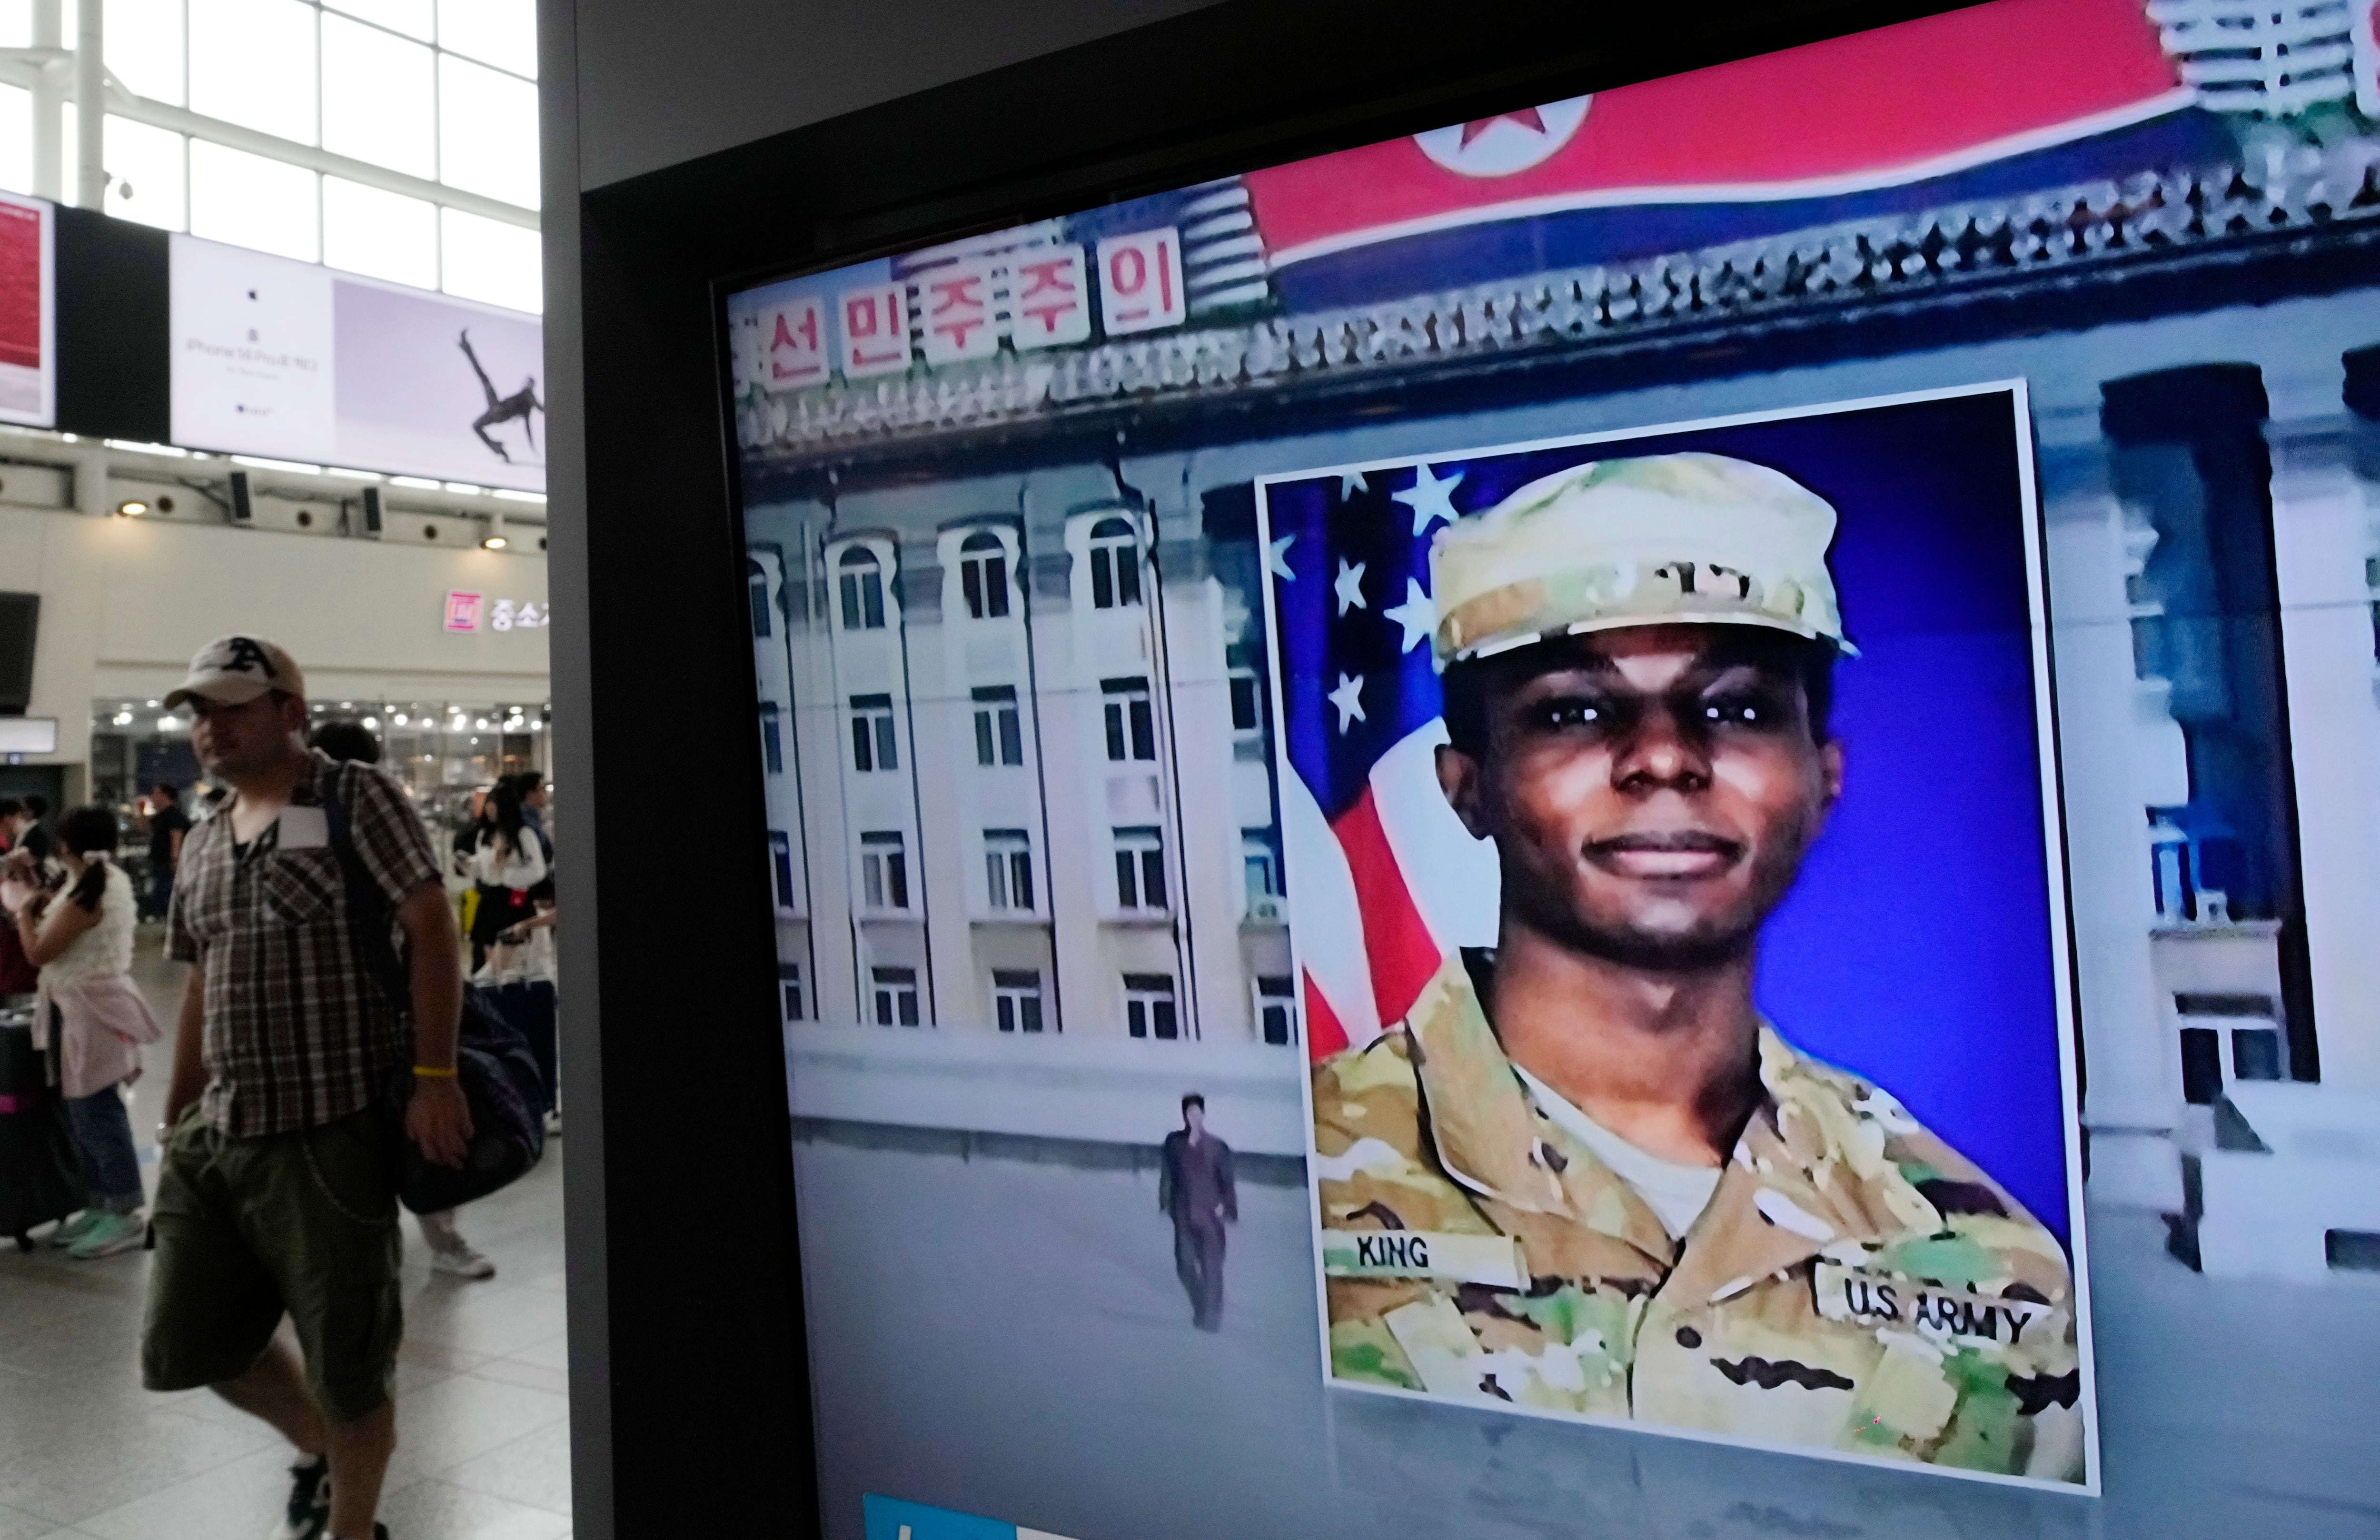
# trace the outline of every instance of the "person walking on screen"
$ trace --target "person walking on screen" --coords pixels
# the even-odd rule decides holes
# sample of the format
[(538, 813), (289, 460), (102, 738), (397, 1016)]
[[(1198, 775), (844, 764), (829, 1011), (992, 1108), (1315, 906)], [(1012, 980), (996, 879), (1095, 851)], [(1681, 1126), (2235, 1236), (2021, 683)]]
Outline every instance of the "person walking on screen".
[(1232, 1153), (1229, 1146), (1205, 1129), (1205, 1097), (1195, 1091), (1181, 1099), (1182, 1128), (1169, 1134), (1162, 1144), (1159, 1207), (1172, 1221), (1177, 1274), (1191, 1302), (1195, 1328), (1211, 1332), (1221, 1328), (1226, 1224), (1237, 1222), (1237, 1212)]
[(1439, 786), (1471, 835), (1493, 843), (1501, 873), (1498, 946), (1448, 955), (1402, 1023), (1316, 1067), (1312, 1097), (1333, 1377), (1487, 1405), (1517, 1404), (1999, 1473), (2079, 1481), (2082, 1449), (2074, 1293), (2062, 1245), (2003, 1188), (1864, 1077), (1806, 1058), (1765, 1020), (1752, 998), (1759, 937), (1843, 793), (1845, 756), (1828, 721), (1836, 657), (1848, 649), (1827, 557), (1838, 519), (1830, 504), (1776, 469), (1724, 455), (1681, 454), (1596, 462), (1543, 479), (1437, 533), (1430, 558), (1448, 743), (1436, 750)]
[[(169, 919), (168, 955), (190, 964), (178, 1018), (152, 1220), (157, 1243), (142, 1341), (143, 1383), (156, 1392), (205, 1387), (279, 1430), (299, 1454), (278, 1540), (384, 1540), (374, 1512), (395, 1439), (395, 1368), (403, 1331), (396, 1163), (379, 1103), (411, 1067), (403, 1130), (429, 1161), (459, 1166), (469, 1150), (471, 1118), (455, 1073), (462, 982), (455, 927), (428, 837), (399, 784), (380, 770), (308, 750), (305, 681), (289, 655), (270, 642), (235, 635), (207, 644), (165, 705), (192, 710), (192, 747), (210, 776), (231, 788), (226, 801), (187, 838)], [(350, 882), (378, 887), (409, 951), (409, 1009), (401, 1013), (369, 970), (355, 930)], [(274, 1340), (285, 1315), (303, 1360)]]

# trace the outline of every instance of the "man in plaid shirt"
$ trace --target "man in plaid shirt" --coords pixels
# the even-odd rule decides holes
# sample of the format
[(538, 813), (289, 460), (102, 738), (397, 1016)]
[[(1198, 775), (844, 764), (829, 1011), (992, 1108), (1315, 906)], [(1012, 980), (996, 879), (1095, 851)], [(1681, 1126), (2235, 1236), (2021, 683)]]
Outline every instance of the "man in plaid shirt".
[[(455, 932), (434, 855), (399, 785), (371, 766), (334, 762), (304, 747), (305, 684), (294, 661), (273, 643), (235, 635), (208, 644), (165, 704), (192, 710), (194, 752), (232, 795), (186, 839), (169, 919), (169, 954), (192, 964), (179, 1015), (154, 1217), (157, 1248), (143, 1339), (143, 1381), (156, 1391), (205, 1386), (282, 1431), (300, 1453), (287, 1510), (273, 1540), (386, 1540), (374, 1511), (395, 1439), (393, 1374), (402, 1331), (395, 1165), (376, 1105), (410, 1061), (414, 1076), (405, 1131), (430, 1160), (459, 1165), (468, 1151), (471, 1122), (455, 1072), (461, 981)], [(365, 962), (334, 830), (342, 818), (355, 859), (403, 930), (410, 960), (409, 1010), (388, 999)], [(304, 1363), (273, 1340), (283, 1315), (290, 1316)]]

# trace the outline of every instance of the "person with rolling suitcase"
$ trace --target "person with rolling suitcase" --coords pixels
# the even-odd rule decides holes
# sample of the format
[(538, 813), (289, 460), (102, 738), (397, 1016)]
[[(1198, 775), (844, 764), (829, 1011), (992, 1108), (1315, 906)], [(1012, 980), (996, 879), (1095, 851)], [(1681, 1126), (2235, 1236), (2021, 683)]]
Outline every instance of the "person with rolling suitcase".
[(33, 1008), (30, 1002), (0, 1006), (0, 1232), (14, 1240), (20, 1252), (34, 1249), (31, 1231), (42, 1225), (67, 1219), (89, 1203), (61, 1098), (48, 1081), (48, 1057), (32, 1045)]

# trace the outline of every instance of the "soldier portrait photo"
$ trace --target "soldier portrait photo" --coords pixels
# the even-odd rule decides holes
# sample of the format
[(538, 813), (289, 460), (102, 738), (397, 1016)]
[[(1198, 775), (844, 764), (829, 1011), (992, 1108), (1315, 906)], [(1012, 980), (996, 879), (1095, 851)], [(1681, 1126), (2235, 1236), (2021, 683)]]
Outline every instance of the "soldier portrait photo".
[(2003, 386), (1274, 479), (1263, 487), (1286, 762), (1318, 817), (1286, 819), (1292, 926), (1309, 1024), (1318, 1253), (1331, 1385), (2066, 1485), (2092, 1482), (2093, 1442), (2064, 986), (2035, 524), (2022, 387)]

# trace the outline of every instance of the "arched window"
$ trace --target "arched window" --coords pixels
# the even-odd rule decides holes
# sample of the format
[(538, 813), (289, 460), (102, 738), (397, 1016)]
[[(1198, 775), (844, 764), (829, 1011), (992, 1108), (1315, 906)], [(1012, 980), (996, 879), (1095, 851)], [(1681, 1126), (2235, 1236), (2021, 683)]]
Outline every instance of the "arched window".
[(962, 589), (969, 615), (976, 619), (1006, 617), (1010, 612), (1008, 570), (1005, 547), (997, 535), (986, 530), (967, 536), (960, 545)]
[(876, 554), (867, 547), (855, 545), (845, 551), (839, 560), (842, 622), (844, 630), (877, 629), (885, 626), (884, 593), (881, 564)]
[(1131, 523), (1119, 515), (1100, 519), (1091, 529), (1089, 556), (1093, 607), (1103, 609), (1141, 603), (1141, 589), (1137, 540)]

